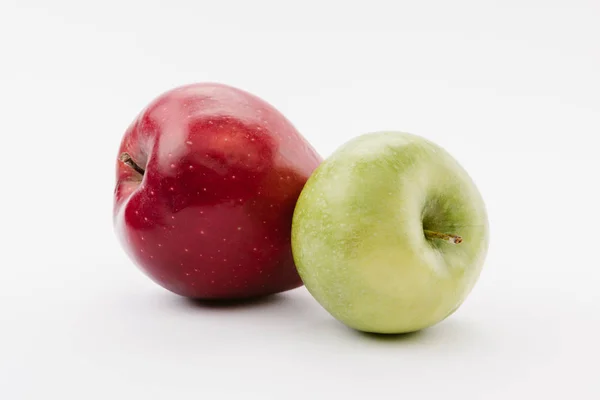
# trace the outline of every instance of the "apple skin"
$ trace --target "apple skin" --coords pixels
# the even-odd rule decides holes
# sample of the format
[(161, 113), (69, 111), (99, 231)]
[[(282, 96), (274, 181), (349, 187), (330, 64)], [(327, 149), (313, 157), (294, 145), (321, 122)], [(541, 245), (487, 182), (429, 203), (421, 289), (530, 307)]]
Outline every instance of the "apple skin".
[[(318, 167), (305, 186), (296, 205), (292, 229), (292, 244), (295, 261), (304, 284), (317, 301), (333, 316), (351, 328), (371, 333), (404, 333), (420, 330), (438, 323), (454, 312), (463, 302), (478, 279), (487, 253), (489, 237), (487, 212), (481, 195), (465, 170), (444, 149), (421, 137), (403, 132), (376, 132), (357, 137), (339, 148)], [(462, 243), (456, 244), (425, 236), (424, 229), (462, 236)]]
[[(156, 283), (181, 296), (199, 299), (237, 299), (267, 295), (292, 289), (302, 285), (294, 264), (291, 249), (291, 224), (294, 207), (305, 181), (321, 161), (320, 157), (285, 117), (268, 103), (249, 93), (226, 85), (213, 83), (198, 83), (175, 88), (156, 98), (139, 114), (126, 131), (121, 143), (116, 164), (116, 186), (114, 194), (114, 226), (120, 241), (130, 258)], [(139, 173), (122, 158), (127, 153), (135, 166), (145, 170)]]

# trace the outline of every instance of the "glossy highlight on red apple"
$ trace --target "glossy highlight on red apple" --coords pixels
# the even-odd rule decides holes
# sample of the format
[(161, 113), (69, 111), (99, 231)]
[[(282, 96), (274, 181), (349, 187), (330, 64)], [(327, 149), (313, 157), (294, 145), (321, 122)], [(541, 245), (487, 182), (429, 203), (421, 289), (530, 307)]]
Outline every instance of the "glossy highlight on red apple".
[(303, 285), (294, 265), (291, 249), (291, 222), (296, 201), (307, 179), (321, 161), (321, 157), (282, 114), (269, 104), (252, 94), (223, 84), (200, 83), (178, 87), (163, 94), (150, 103), (137, 117), (124, 134), (116, 161), (116, 186), (114, 194), (114, 224), (121, 243), (132, 260), (155, 282), (178, 295), (198, 299), (230, 299), (256, 297), (289, 290)]

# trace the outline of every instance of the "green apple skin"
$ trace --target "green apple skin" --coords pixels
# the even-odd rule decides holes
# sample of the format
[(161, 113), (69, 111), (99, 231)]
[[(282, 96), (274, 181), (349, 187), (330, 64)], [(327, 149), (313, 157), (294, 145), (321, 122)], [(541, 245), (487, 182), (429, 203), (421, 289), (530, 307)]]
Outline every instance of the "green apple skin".
[[(304, 284), (316, 300), (334, 317), (355, 330), (377, 333), (403, 333), (421, 330), (442, 321), (460, 307), (478, 280), (488, 250), (489, 234), (487, 213), (483, 199), (469, 175), (447, 151), (430, 141), (412, 134), (394, 131), (369, 133), (358, 137), (341, 146), (316, 169), (305, 185), (295, 208), (292, 227), (292, 248), (295, 262)], [(424, 230), (459, 235), (464, 240), (459, 244), (425, 236)]]

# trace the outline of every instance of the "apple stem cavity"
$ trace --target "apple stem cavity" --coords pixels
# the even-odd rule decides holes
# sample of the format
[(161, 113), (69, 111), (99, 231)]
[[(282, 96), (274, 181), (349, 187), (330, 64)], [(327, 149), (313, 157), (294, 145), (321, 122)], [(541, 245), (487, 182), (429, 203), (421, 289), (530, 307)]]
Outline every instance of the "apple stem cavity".
[(451, 234), (442, 233), (428, 230), (424, 230), (424, 232), (425, 236), (429, 239), (440, 239), (448, 242), (454, 244), (459, 244), (463, 241), (462, 237), (457, 235)]
[(119, 156), (119, 160), (130, 167), (141, 175), (143, 176), (145, 172), (145, 170), (138, 165), (126, 151)]

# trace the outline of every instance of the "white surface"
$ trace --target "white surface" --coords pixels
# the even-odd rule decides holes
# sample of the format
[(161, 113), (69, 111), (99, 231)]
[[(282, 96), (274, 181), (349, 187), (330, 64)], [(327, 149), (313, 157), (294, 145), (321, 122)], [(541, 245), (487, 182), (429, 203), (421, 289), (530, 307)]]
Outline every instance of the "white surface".
[[(0, 4), (0, 106), (2, 111), (0, 301), (0, 399), (146, 399), (416, 398), (503, 399), (561, 398), (600, 399), (597, 362), (600, 352), (599, 170), (598, 137), (600, 130), (600, 4), (597, 0), (431, 1), (238, 1), (52, 2), (7, 0)], [(113, 236), (111, 216), (114, 159), (121, 135), (134, 116), (156, 95), (174, 86), (195, 81), (220, 81), (252, 91), (281, 109), (325, 157), (350, 137), (380, 129), (397, 129), (423, 135), (447, 148), (471, 172), (488, 204), (493, 239), (482, 278), (463, 307), (448, 320), (420, 334), (384, 339), (355, 333), (333, 320), (302, 288), (254, 305), (222, 308), (193, 305), (155, 286), (129, 262)]]

